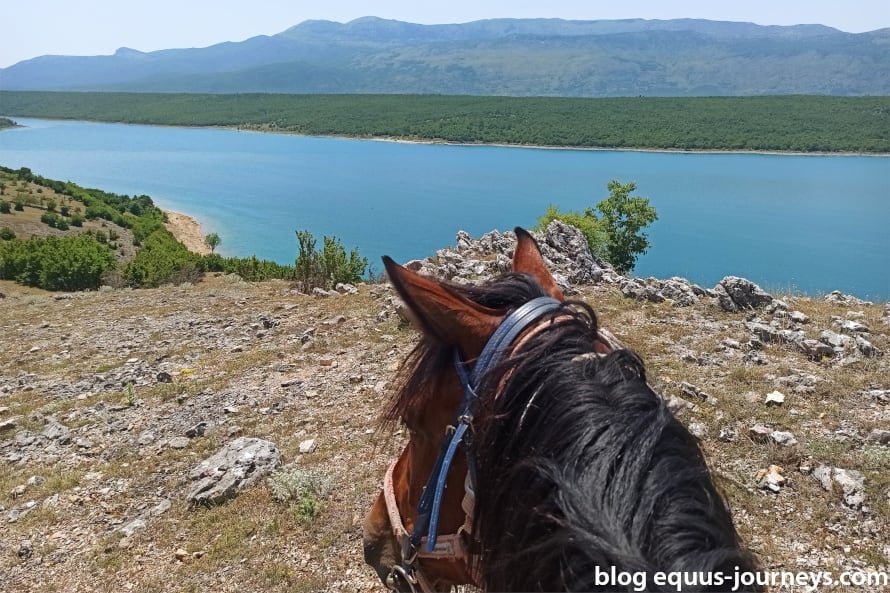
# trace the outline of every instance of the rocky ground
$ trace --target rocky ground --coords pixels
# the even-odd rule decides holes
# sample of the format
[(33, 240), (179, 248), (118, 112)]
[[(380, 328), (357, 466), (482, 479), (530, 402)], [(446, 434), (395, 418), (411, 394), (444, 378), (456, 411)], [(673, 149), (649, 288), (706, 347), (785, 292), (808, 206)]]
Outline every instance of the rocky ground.
[[(0, 283), (0, 556), (0, 591), (360, 591), (383, 590), (361, 557), (361, 521), (379, 489), (385, 467), (401, 447), (404, 434), (381, 434), (375, 422), (390, 394), (395, 368), (412, 347), (416, 334), (398, 318), (399, 305), (388, 285), (343, 286), (337, 294), (305, 296), (285, 282), (250, 283), (218, 275), (193, 285), (61, 295)], [(557, 227), (543, 240), (560, 282), (598, 311), (602, 323), (646, 359), (650, 379), (701, 442), (720, 486), (729, 498), (742, 534), (770, 570), (889, 570), (890, 556), (890, 358), (890, 308), (837, 293), (816, 299), (769, 295), (743, 279), (731, 278), (708, 290), (681, 280), (625, 279), (591, 257), (576, 234)], [(456, 245), (410, 267), (461, 281), (476, 281), (509, 267), (512, 236), (492, 233), (476, 241), (461, 232)], [(235, 447), (235, 459), (253, 451), (261, 461), (232, 478), (212, 457)], [(294, 495), (282, 494), (282, 483), (314, 483)]]

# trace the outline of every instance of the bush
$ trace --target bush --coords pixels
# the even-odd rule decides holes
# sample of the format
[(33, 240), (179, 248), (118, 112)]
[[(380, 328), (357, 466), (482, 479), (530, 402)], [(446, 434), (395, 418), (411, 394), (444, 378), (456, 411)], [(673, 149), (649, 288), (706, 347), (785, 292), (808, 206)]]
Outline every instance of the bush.
[(25, 241), (16, 239), (6, 242), (0, 243), (0, 279), (8, 279), (30, 286), (34, 286), (49, 290), (75, 291), (98, 288), (102, 275), (114, 265), (115, 259), (111, 250), (95, 241), (93, 237), (81, 234), (65, 237), (36, 237)]
[(0, 201), (0, 213), (9, 214), (11, 213), (11, 203), (5, 200), (1, 200), (3, 201)]
[(166, 229), (158, 229), (144, 240), (141, 248), (124, 269), (123, 276), (127, 285), (137, 287), (156, 287), (167, 283), (180, 284), (184, 282), (194, 282), (201, 277), (201, 256), (191, 252)]
[(360, 256), (357, 248), (353, 249), (347, 257), (345, 249), (336, 237), (323, 236), (323, 247), (321, 251), (315, 248), (316, 240), (308, 230), (296, 231), (299, 245), (299, 253), (295, 263), (295, 277), (304, 293), (316, 288), (330, 289), (338, 283), (355, 283), (360, 282), (368, 267), (368, 259)]
[(12, 230), (7, 227), (3, 227), (5, 228), (0, 229), (0, 240), (8, 241), (14, 239), (15, 239), (16, 235)]

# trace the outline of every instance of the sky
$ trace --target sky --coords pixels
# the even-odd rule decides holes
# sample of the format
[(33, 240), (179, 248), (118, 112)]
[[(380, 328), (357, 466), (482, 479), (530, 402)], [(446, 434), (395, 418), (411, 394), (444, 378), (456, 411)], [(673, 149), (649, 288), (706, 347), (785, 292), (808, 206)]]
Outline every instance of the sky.
[(273, 35), (305, 20), (318, 19), (346, 22), (365, 15), (426, 24), (459, 23), (492, 18), (555, 18), (583, 20), (637, 18), (654, 19), (691, 18), (752, 22), (763, 25), (820, 24), (855, 33), (890, 27), (890, 0), (495, 0), (310, 0), (5, 0), (3, 10), (4, 31), (0, 38), (0, 68), (41, 55), (108, 55), (122, 46), (144, 51), (175, 48), (202, 47), (225, 41), (240, 41), (256, 35)]

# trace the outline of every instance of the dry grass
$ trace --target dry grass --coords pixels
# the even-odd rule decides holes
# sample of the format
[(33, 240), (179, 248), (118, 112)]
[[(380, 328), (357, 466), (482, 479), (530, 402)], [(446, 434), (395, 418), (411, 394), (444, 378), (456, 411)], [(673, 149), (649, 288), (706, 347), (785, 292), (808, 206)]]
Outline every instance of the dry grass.
[[(78, 452), (70, 448), (17, 463), (0, 462), (0, 503), (7, 511), (33, 499), (38, 507), (14, 523), (4, 523), (0, 589), (29, 591), (266, 591), (381, 590), (372, 572), (361, 560), (361, 520), (377, 493), (385, 467), (399, 449), (403, 436), (381, 441), (374, 431), (388, 394), (384, 386), (414, 341), (412, 330), (400, 328), (394, 316), (378, 320), (387, 293), (380, 287), (363, 287), (358, 295), (320, 300), (293, 294), (286, 283), (238, 284), (224, 277), (211, 277), (197, 286), (81, 294), (68, 301), (5, 283), (0, 319), (0, 381), (8, 382), (25, 370), (67, 385), (98, 375), (116, 377), (134, 358), (171, 373), (172, 382), (119, 386), (79, 399), (50, 382), (37, 382), (35, 389), (0, 392), (0, 406), (10, 407), (3, 417), (20, 416), (18, 430), (42, 431), (41, 415), (52, 414), (79, 435), (96, 441), (93, 450)], [(862, 442), (869, 430), (890, 425), (887, 406), (860, 395), (867, 386), (889, 387), (888, 356), (844, 365), (808, 359), (788, 347), (773, 344), (764, 350), (767, 366), (745, 364), (743, 350), (726, 349), (724, 340), (748, 341), (742, 315), (726, 314), (709, 305), (682, 309), (630, 301), (608, 287), (595, 287), (579, 295), (594, 306), (602, 322), (645, 358), (650, 380), (668, 394), (683, 396), (678, 383), (689, 382), (717, 399), (715, 406), (699, 400), (681, 419), (704, 427), (703, 448), (734, 510), (742, 534), (770, 569), (799, 569), (801, 558), (826, 571), (852, 566), (887, 567), (886, 533), (890, 533), (890, 449)], [(219, 507), (191, 509), (184, 503), (189, 470), (228, 440), (227, 431), (237, 425), (243, 434), (274, 440), (288, 466), (320, 472), (331, 484), (310, 521), (289, 501), (274, 501), (265, 482)], [(850, 509), (797, 468), (820, 463), (861, 470), (866, 476), (867, 511)], [(851, 307), (795, 298), (792, 305), (812, 317), (807, 333), (815, 335)], [(753, 443), (746, 432), (756, 422), (794, 433), (800, 444), (790, 448)], [(770, 464), (781, 465), (790, 481), (777, 495), (757, 489), (753, 475)], [(861, 307), (875, 346), (890, 352), (888, 331), (878, 307)], [(179, 451), (161, 444), (199, 420), (211, 420), (211, 430)], [(119, 528), (167, 498), (172, 507), (127, 538)], [(810, 391), (797, 392), (782, 378), (803, 373), (819, 377)], [(776, 388), (787, 395), (783, 407), (766, 407), (764, 395)], [(45, 479), (14, 498), (10, 493), (34, 474)], [(17, 558), (18, 543), (27, 539), (35, 546), (31, 560)], [(319, 442), (316, 452), (299, 455), (299, 443), (311, 437)], [(140, 447), (135, 439), (148, 429), (157, 432), (156, 442)], [(273, 329), (256, 325), (261, 316), (275, 320)], [(134, 404), (115, 413), (107, 410), (130, 399)], [(736, 435), (727, 442), (717, 436), (729, 429)], [(311, 346), (300, 338), (314, 327)], [(59, 502), (44, 508), (43, 502), (56, 494)], [(224, 405), (237, 407), (236, 414), (223, 414)]]

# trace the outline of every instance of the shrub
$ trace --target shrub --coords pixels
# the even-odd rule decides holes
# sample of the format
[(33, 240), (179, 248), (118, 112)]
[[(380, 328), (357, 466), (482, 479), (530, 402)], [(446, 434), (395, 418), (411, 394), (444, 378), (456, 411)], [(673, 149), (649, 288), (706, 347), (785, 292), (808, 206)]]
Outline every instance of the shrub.
[(105, 246), (100, 244), (91, 236), (82, 234), (64, 237), (36, 237), (25, 241), (16, 239), (0, 243), (0, 279), (10, 279), (29, 286), (34, 286), (49, 290), (61, 290), (72, 291), (98, 288), (102, 275), (115, 264), (114, 254)]
[(11, 203), (5, 200), (1, 200), (3, 201), (0, 201), (0, 213), (9, 214), (11, 213)]
[(8, 241), (14, 239), (15, 239), (16, 235), (12, 230), (7, 227), (3, 227), (5, 228), (0, 229), (0, 240)]
[(323, 236), (323, 247), (321, 251), (315, 248), (316, 240), (308, 230), (296, 231), (299, 245), (299, 253), (295, 263), (295, 278), (305, 293), (317, 287), (328, 289), (339, 283), (355, 283), (360, 282), (368, 267), (368, 262), (367, 258), (360, 256), (357, 248), (353, 249), (347, 257), (345, 249), (336, 237)]
[(272, 498), (279, 502), (293, 502), (295, 515), (299, 521), (304, 523), (311, 522), (320, 512), (321, 502), (327, 495), (330, 489), (330, 481), (326, 475), (316, 471), (297, 468), (287, 468), (275, 472), (267, 479)]
[(127, 285), (137, 287), (155, 287), (168, 283), (179, 284), (183, 282), (194, 282), (201, 277), (201, 256), (191, 252), (166, 229), (158, 229), (147, 237), (133, 259), (125, 267), (123, 275)]

